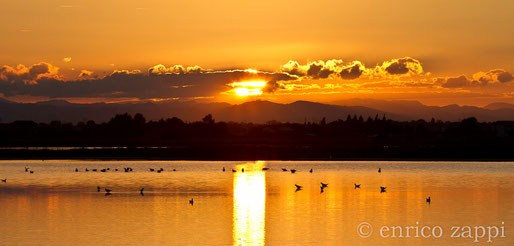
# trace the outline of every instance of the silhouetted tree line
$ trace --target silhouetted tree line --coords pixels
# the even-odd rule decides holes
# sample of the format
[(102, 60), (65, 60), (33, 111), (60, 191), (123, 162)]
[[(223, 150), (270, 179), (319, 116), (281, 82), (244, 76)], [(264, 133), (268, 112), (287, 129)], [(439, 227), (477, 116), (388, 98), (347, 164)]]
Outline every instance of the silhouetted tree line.
[(216, 122), (213, 116), (209, 114), (200, 121), (187, 123), (176, 117), (154, 121), (147, 121), (142, 114), (118, 114), (106, 123), (97, 123), (93, 121), (81, 122), (74, 124), (55, 121), (48, 123), (38, 123), (31, 121), (18, 121), (0, 124), (0, 146), (174, 146), (182, 144), (248, 144), (252, 145), (267, 144), (326, 145), (369, 146), (384, 148), (394, 148), (400, 146), (482, 145), (512, 145), (514, 141), (514, 122), (478, 122), (476, 118), (468, 118), (458, 122), (444, 122), (433, 119), (429, 121), (421, 120), (406, 122), (391, 121), (384, 116), (365, 119), (361, 116), (349, 115), (346, 119), (329, 122), (324, 118), (319, 122), (291, 123), (283, 123), (272, 121), (265, 124), (230, 122)]

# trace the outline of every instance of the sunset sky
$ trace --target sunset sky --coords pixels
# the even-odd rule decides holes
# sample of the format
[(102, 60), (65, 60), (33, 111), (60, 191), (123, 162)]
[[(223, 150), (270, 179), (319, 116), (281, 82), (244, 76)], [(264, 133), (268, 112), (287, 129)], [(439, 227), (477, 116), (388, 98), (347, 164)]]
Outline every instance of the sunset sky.
[(0, 33), (0, 95), (10, 100), (24, 102), (59, 99), (77, 102), (160, 100), (201, 100), (237, 103), (257, 99), (285, 102), (300, 100), (328, 102), (351, 98), (400, 99), (417, 100), (430, 105), (462, 104), (482, 106), (492, 102), (514, 102), (514, 0), (426, 0), (300, 1), (248, 1), (222, 0), (216, 1), (112, 0), (36, 0), (14, 1), (0, 0), (2, 8)]

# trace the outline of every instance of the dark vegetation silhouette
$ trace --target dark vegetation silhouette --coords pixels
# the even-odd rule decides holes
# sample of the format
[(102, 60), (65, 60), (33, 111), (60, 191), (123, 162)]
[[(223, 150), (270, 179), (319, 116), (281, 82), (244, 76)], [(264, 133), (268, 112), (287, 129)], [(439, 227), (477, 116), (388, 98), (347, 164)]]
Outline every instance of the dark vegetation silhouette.
[[(514, 160), (514, 122), (507, 121), (489, 122), (479, 122), (474, 118), (468, 118), (458, 122), (444, 122), (433, 119), (429, 121), (422, 120), (402, 122), (387, 119), (385, 115), (365, 118), (349, 114), (346, 119), (329, 122), (324, 118), (319, 122), (291, 123), (282, 123), (274, 121), (263, 124), (228, 122), (216, 122), (213, 116), (209, 114), (200, 121), (194, 122), (185, 122), (175, 117), (156, 121), (147, 121), (142, 114), (117, 114), (109, 122), (97, 123), (92, 121), (80, 122), (76, 124), (53, 121), (49, 123), (38, 123), (30, 121), (18, 121), (0, 124), (0, 158), (102, 158), (125, 159), (214, 159), (221, 160), (318, 159), (423, 159), (472, 160), (476, 159), (503, 160)], [(25, 148), (23, 147), (80, 147), (68, 149)]]

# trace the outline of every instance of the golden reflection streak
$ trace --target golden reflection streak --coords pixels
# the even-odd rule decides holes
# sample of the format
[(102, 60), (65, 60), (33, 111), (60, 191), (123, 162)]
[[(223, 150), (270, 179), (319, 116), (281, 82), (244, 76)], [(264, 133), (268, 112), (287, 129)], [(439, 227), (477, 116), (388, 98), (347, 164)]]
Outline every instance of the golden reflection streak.
[[(246, 164), (236, 166), (238, 171), (234, 173), (233, 186), (233, 245), (265, 245), (265, 208), (266, 190), (265, 173), (261, 170), (264, 166), (265, 162), (260, 161)], [(243, 167), (246, 172), (240, 172)]]

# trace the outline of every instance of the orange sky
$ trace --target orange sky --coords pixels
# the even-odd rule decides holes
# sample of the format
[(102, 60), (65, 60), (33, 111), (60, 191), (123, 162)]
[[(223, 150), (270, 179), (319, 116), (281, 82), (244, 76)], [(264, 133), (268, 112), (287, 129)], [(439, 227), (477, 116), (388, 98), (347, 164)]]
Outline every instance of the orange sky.
[[(77, 101), (115, 101), (121, 98), (155, 99), (200, 97), (220, 101), (239, 102), (244, 100), (263, 99), (285, 102), (299, 99), (325, 102), (354, 97), (419, 100), (428, 104), (458, 104), (481, 105), (496, 101), (514, 102), (514, 88), (511, 74), (514, 70), (514, 2), (509, 0), (485, 1), (478, 0), (446, 1), (434, 0), (407, 1), (403, 0), (381, 1), (376, 0), (350, 1), (240, 1), (231, 0), (209, 1), (170, 1), (156, 0), (142, 1), (52, 0), (46, 1), (29, 0), (25, 1), (2, 1), (0, 33), (0, 93), (12, 100), (44, 100), (54, 98), (65, 98)], [(116, 70), (138, 70), (147, 76), (149, 68), (161, 63), (167, 68), (179, 64), (185, 67), (200, 66), (202, 72), (252, 68), (269, 73), (291, 73), (289, 60), (296, 62), (301, 69), (308, 70), (313, 64), (330, 73), (327, 77), (321, 75), (297, 74), (296, 80), (276, 81), (276, 88), (256, 97), (239, 97), (225, 93), (222, 78), (217, 77), (215, 82), (209, 84), (207, 75), (199, 83), (190, 77), (186, 85), (199, 88), (199, 92), (160, 94), (163, 85), (157, 88), (136, 86), (125, 88), (123, 84), (111, 84), (108, 90), (102, 87), (103, 77), (109, 77)], [(47, 78), (59, 81), (99, 80), (94, 85), (48, 84), (38, 81)], [(391, 74), (385, 69), (406, 56), (417, 62), (396, 63), (397, 73)], [(357, 77), (345, 74), (358, 60), (361, 74)], [(141, 96), (127, 91), (136, 87), (142, 92)], [(176, 77), (169, 86), (185, 86), (175, 84), (181, 79)], [(12, 83), (23, 83), (22, 89)], [(144, 78), (133, 83), (146, 83)], [(228, 79), (225, 85), (236, 82)]]

